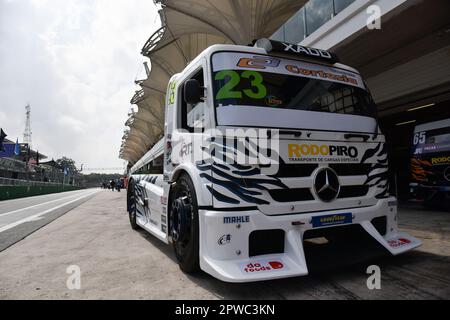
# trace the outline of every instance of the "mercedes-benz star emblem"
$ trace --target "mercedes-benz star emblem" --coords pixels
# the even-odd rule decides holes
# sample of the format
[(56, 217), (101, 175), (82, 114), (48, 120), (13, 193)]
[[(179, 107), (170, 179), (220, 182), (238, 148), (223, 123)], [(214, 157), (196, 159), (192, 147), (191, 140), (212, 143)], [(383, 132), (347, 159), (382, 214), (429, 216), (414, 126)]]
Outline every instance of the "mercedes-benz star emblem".
[(340, 189), (340, 185), (338, 177), (335, 171), (330, 168), (326, 167), (321, 169), (316, 173), (314, 181), (314, 190), (316, 194), (322, 201), (327, 202), (333, 201), (338, 196)]
[(450, 167), (447, 167), (444, 172), (444, 178), (448, 181), (450, 181)]

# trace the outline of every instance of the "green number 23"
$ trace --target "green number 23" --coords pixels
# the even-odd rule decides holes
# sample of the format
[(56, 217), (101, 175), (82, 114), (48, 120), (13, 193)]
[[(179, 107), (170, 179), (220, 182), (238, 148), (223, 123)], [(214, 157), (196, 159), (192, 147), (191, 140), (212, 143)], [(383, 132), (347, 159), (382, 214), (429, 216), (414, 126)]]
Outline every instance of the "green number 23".
[(253, 89), (244, 89), (242, 92), (250, 98), (255, 99), (260, 99), (265, 98), (267, 94), (267, 90), (263, 83), (263, 79), (262, 75), (258, 72), (254, 71), (244, 71), (240, 77), (238, 72), (230, 70), (224, 70), (217, 73), (214, 80), (223, 80), (227, 77), (231, 78), (218, 92), (216, 96), (216, 100), (231, 99), (240, 99), (243, 95), (241, 91), (232, 91), (240, 82), (241, 78), (250, 79), (251, 81), (251, 85)]

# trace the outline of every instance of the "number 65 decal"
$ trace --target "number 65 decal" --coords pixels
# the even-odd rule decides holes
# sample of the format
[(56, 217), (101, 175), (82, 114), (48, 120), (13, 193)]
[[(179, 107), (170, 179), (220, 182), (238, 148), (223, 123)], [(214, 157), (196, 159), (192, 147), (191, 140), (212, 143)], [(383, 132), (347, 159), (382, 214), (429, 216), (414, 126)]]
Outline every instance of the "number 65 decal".
[(424, 144), (426, 140), (426, 137), (425, 132), (419, 132), (421, 133), (417, 133), (414, 135), (413, 144), (415, 145), (420, 144)]

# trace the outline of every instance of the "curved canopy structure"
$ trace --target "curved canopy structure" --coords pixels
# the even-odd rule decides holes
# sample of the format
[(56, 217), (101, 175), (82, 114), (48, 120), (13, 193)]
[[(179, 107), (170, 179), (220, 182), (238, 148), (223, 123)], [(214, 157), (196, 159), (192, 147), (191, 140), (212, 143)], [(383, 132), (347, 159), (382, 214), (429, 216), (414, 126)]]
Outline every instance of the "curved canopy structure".
[[(170, 77), (176, 73), (181, 72), (189, 62), (205, 49), (214, 44), (237, 44), (244, 45), (249, 44), (255, 39), (269, 37), (287, 20), (305, 4), (308, 0), (182, 0), (154, 0), (161, 5), (160, 15), (162, 27), (155, 32), (145, 44), (141, 53), (151, 59), (151, 71), (147, 79), (137, 82), (142, 89), (136, 93), (130, 102), (138, 106), (138, 112), (132, 114), (126, 124), (130, 129), (129, 133), (123, 137), (123, 142), (119, 156), (133, 164), (150, 148), (156, 143), (163, 133), (165, 92)], [(145, 138), (139, 142), (140, 136)]]

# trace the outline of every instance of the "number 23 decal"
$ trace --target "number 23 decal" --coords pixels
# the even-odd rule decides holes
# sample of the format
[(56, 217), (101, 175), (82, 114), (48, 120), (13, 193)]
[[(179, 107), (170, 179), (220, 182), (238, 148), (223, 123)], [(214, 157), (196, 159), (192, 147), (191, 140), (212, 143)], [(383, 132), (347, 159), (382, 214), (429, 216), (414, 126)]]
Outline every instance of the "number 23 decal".
[[(221, 87), (216, 96), (216, 100), (231, 99), (238, 99), (242, 98), (244, 94), (250, 98), (255, 99), (261, 99), (265, 98), (267, 94), (267, 90), (263, 83), (263, 79), (262, 75), (258, 72), (254, 71), (244, 71), (240, 76), (238, 72), (231, 70), (224, 70), (217, 73), (215, 77), (215, 81), (222, 80), (229, 79), (222, 88)], [(240, 82), (242, 78), (251, 80), (251, 89), (245, 89), (241, 91), (237, 91), (233, 90)]]

